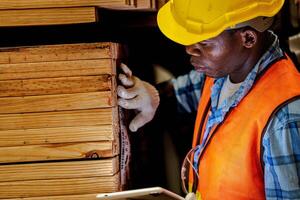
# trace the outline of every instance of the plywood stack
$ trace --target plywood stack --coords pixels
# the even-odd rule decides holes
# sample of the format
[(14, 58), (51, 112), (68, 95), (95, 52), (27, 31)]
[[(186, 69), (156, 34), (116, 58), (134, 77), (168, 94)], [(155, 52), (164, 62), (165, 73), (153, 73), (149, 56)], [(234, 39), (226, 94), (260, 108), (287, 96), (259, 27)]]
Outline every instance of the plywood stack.
[(116, 103), (115, 80), (115, 69), (117, 60), (119, 56), (119, 45), (112, 43), (86, 43), (82, 44), (52, 45), (0, 49), (0, 195), (0, 199), (13, 199), (24, 198), (28, 200), (56, 199), (61, 200), (84, 200), (95, 199), (95, 193), (118, 191), (120, 187), (119, 158), (119, 136), (118, 113)]
[(98, 7), (116, 9), (155, 9), (156, 7), (155, 0), (0, 0), (0, 27), (23, 26), (50, 25), (54, 25), (88, 23), (97, 22), (99, 18), (101, 19), (101, 15), (99, 16), (96, 11)]

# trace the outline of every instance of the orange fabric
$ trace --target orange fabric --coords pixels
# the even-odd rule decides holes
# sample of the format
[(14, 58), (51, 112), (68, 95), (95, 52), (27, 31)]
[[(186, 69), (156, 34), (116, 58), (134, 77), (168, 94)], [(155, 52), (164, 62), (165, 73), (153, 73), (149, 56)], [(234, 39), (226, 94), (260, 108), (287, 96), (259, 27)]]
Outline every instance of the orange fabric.
[[(249, 93), (242, 100), (237, 107), (231, 110), (220, 126), (214, 127), (209, 136), (207, 144), (201, 156), (199, 169), (200, 173), (200, 184), (198, 184), (198, 192), (200, 192), (203, 200), (219, 199), (230, 200), (265, 199), (263, 170), (261, 160), (261, 139), (266, 125), (274, 110), (288, 100), (300, 95), (300, 75), (290, 60), (286, 59), (282, 59), (271, 66), (259, 80), (255, 84)], [(210, 89), (213, 84), (213, 79), (209, 78), (206, 80), (199, 107), (195, 127), (193, 145), (194, 146), (200, 143), (198, 132), (203, 135), (204, 128), (200, 130), (201, 121), (206, 121), (207, 113), (205, 108), (209, 105), (210, 93)]]

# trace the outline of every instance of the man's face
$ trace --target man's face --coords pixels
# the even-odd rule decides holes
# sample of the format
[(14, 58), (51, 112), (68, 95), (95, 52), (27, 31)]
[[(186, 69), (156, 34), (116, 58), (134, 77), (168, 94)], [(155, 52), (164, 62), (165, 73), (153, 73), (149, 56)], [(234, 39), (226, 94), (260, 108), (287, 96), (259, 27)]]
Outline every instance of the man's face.
[(186, 52), (192, 56), (190, 60), (196, 71), (204, 73), (208, 76), (216, 78), (226, 76), (236, 72), (242, 65), (244, 57), (243, 53), (243, 49), (238, 38), (238, 33), (231, 31), (224, 31), (218, 36), (186, 47)]

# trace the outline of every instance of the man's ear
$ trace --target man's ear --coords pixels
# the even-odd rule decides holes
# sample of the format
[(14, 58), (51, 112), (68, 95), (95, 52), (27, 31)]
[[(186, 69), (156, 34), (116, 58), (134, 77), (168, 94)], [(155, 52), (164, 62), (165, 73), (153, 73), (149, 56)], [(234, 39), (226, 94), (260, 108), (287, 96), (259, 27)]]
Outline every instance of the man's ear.
[(240, 32), (242, 41), (243, 42), (243, 46), (247, 48), (252, 48), (257, 42), (257, 37), (258, 37), (256, 32), (255, 31), (250, 29), (245, 29), (247, 30), (244, 30)]

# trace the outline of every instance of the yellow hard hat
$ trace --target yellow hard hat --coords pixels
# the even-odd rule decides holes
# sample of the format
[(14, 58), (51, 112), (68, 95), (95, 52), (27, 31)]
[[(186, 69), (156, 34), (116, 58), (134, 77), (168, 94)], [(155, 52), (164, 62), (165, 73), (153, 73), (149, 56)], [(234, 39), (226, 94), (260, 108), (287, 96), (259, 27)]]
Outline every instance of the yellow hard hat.
[(159, 27), (163, 34), (175, 42), (185, 45), (190, 45), (216, 36), (226, 29), (237, 26), (240, 24), (260, 16), (270, 17), (275, 15), (281, 8), (285, 0), (171, 0), (163, 6), (159, 11), (157, 17)]

